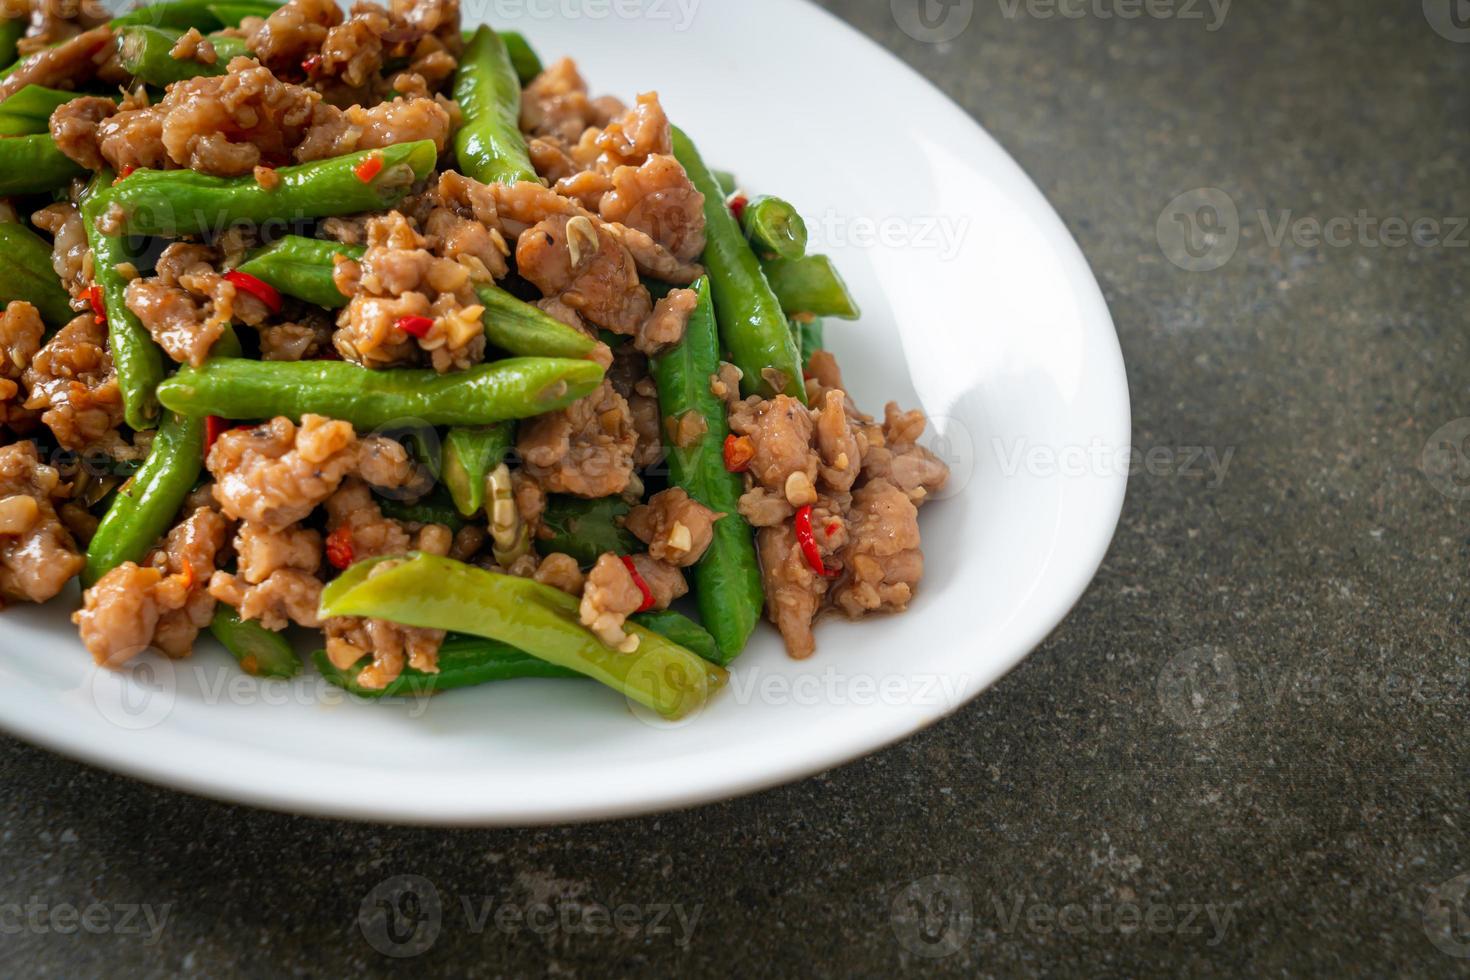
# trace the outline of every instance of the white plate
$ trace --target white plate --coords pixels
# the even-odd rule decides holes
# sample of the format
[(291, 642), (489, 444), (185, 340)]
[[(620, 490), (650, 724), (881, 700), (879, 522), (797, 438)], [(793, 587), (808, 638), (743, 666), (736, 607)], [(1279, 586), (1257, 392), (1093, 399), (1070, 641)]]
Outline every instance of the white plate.
[[(370, 705), (347, 700), (312, 676), (288, 686), (247, 679), (211, 640), (177, 666), (150, 654), (124, 675), (94, 670), (67, 619), (74, 593), (43, 609), (14, 607), (0, 615), (0, 726), (54, 750), (174, 788), (268, 807), (353, 818), (421, 823), (512, 825), (606, 818), (703, 803), (798, 779), (874, 751), (951, 713), (1016, 664), (1056, 626), (1090, 581), (1110, 542), (1124, 494), (1130, 425), (1125, 373), (1109, 314), (1089, 269), (1061, 222), (1019, 168), (965, 114), (895, 59), (821, 10), (793, 0), (680, 4), (642, 0), (640, 18), (498, 20), (497, 26), (523, 30), (547, 61), (566, 53), (577, 58), (594, 91), (621, 95), (654, 88), (713, 165), (736, 171), (749, 189), (788, 196), (807, 216), (820, 247), (834, 255), (864, 305), (863, 321), (827, 327), (857, 403), (874, 412), (889, 398), (932, 414), (954, 468), (953, 489), (921, 512), (928, 567), (920, 596), (907, 615), (855, 623), (825, 621), (814, 660), (792, 663), (766, 626), (734, 668), (734, 683), (698, 717), (677, 726), (653, 722), (595, 683), (527, 681), (450, 694), (426, 703)], [(513, 3), (507, 11), (570, 6)], [(694, 15), (681, 31), (680, 8)]]

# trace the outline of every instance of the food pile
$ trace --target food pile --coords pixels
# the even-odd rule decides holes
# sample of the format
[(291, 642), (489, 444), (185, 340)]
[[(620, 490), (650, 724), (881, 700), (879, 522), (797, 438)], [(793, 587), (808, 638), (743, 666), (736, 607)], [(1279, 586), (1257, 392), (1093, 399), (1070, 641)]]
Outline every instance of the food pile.
[(823, 342), (822, 317), (856, 318), (859, 310), (828, 259), (808, 254), (805, 224), (787, 201), (742, 194), (732, 176), (711, 170), (651, 92), (630, 104), (592, 94), (569, 58), (545, 68), (522, 36), (461, 28), (457, 0), (359, 2), (345, 15), (331, 0), (174, 0), (119, 16), (47, 0), (4, 0), (0, 10), (0, 458), (0, 596), (45, 603), (79, 575), (84, 591), (74, 622), (97, 663), (116, 668), (149, 649), (184, 658), (207, 629), (253, 674), (290, 677), (302, 668), (289, 634), (318, 630), (316, 665), (330, 680), (364, 696), (430, 692), (519, 677), (591, 677), (670, 717), (688, 713), (721, 685), (765, 611), (795, 658), (814, 654), (813, 622), (827, 609), (853, 617), (905, 609), (923, 573), (917, 511), (947, 480), (946, 466), (920, 444), (926, 419), (890, 404), (880, 419), (860, 412)]

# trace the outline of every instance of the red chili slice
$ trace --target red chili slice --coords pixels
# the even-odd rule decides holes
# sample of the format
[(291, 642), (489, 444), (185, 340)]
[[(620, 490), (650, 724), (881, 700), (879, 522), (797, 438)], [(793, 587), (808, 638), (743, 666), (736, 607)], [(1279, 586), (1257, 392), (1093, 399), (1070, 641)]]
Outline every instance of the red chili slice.
[(114, 184), (119, 183), (133, 173), (137, 169), (135, 165), (129, 164), (121, 168), (114, 181)]
[(230, 424), (226, 419), (211, 415), (206, 417), (204, 456), (207, 458), (213, 446), (221, 434), (230, 428)]
[(622, 555), (621, 559), (628, 571), (635, 585), (643, 595), (643, 603), (636, 612), (645, 612), (653, 608), (655, 604), (655, 599), (651, 590), (637, 569), (631, 557)]
[(743, 214), (745, 209), (749, 202), (748, 198), (742, 194), (737, 194), (729, 200), (729, 207), (737, 221), (743, 220)]
[(748, 436), (742, 436), (728, 435), (723, 446), (724, 465), (727, 471), (734, 473), (745, 472), (749, 467), (754, 455), (754, 444)]
[(323, 62), (323, 58), (321, 54), (314, 54), (303, 60), (300, 68), (309, 75), (317, 71)]
[(94, 314), (95, 323), (99, 325), (107, 323), (106, 311), (103, 291), (100, 286), (94, 285), (87, 290), (86, 295), (90, 306)]
[(225, 274), (224, 278), (238, 289), (245, 291), (265, 304), (272, 314), (279, 314), (283, 304), (279, 292), (270, 285), (251, 275), (237, 271), (231, 271)]
[(420, 316), (405, 316), (396, 321), (395, 327), (400, 330), (410, 335), (421, 339), (426, 336), (436, 322), (432, 318)]
[(333, 567), (339, 570), (344, 570), (353, 564), (354, 554), (351, 529), (349, 525), (342, 525), (332, 532), (326, 539), (326, 556)]
[(825, 530), (828, 537), (830, 537), (835, 534), (840, 530), (841, 526), (839, 522), (833, 521), (828, 524)]
[(383, 170), (383, 163), (381, 157), (376, 153), (366, 158), (355, 167), (354, 172), (357, 179), (363, 183), (369, 183)]
[(826, 568), (816, 541), (812, 525), (812, 505), (808, 504), (797, 510), (795, 517), (795, 533), (800, 547), (807, 562), (814, 572), (824, 577), (831, 577), (836, 574)]

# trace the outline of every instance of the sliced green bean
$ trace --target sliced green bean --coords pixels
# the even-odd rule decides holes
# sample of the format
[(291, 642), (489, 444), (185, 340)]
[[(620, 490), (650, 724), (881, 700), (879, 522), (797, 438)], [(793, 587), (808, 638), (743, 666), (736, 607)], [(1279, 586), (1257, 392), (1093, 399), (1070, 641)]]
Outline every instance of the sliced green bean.
[(484, 509), (487, 476), (503, 462), (513, 446), (515, 427), (510, 422), (497, 425), (471, 428), (452, 428), (447, 432), (442, 447), (441, 472), (443, 480), (459, 513), (465, 517), (473, 517)]
[(13, 301), (25, 301), (35, 306), (45, 321), (53, 327), (65, 326), (75, 315), (70, 305), (70, 297), (59, 281), (52, 265), (52, 249), (48, 244), (21, 223), (0, 223), (0, 310)]
[(47, 133), (51, 116), (58, 107), (78, 97), (77, 93), (52, 89), (37, 85), (28, 85), (0, 102), (0, 137), (26, 136)]
[(544, 527), (552, 536), (535, 541), (537, 550), (543, 555), (560, 553), (569, 555), (585, 568), (593, 565), (602, 554), (611, 552), (620, 555), (629, 555), (644, 551), (644, 545), (622, 525), (632, 506), (620, 496), (590, 500), (560, 495), (550, 495), (542, 518)]
[(739, 181), (735, 174), (728, 171), (720, 170), (713, 170), (712, 172), (724, 193), (726, 197), (735, 194), (739, 187)]
[(811, 359), (813, 354), (824, 349), (824, 329), (823, 320), (816, 318), (812, 318), (801, 322), (794, 322), (793, 326), (797, 333), (802, 352), (804, 369), (810, 369)]
[(119, 264), (130, 263), (136, 258), (124, 237), (102, 233), (99, 227), (100, 218), (108, 211), (113, 173), (105, 170), (96, 175), (82, 199), (80, 210), (93, 260), (93, 282), (101, 290), (107, 315), (109, 346), (124, 401), (126, 421), (134, 429), (148, 429), (157, 424), (158, 408), (156, 389), (164, 377), (164, 354), (135, 314), (127, 307), (125, 299), (127, 281), (118, 271)]
[[(597, 345), (594, 339), (489, 282), (476, 287), (477, 299), (486, 308), (482, 319), (489, 344), (511, 355), (577, 358), (587, 357)], [(281, 292), (332, 310), (346, 305), (347, 298), (339, 292), (332, 278), (333, 261), (337, 254), (360, 260), (366, 250), (362, 247), (293, 236), (288, 236), (252, 254), (239, 270), (261, 279)]]
[[(278, 185), (268, 190), (250, 176), (231, 178), (214, 177), (189, 170), (139, 170), (117, 184), (111, 194), (129, 233), (173, 237), (222, 231), (238, 224), (263, 225), (381, 210), (395, 206), (417, 181), (425, 179), (436, 165), (438, 154), (433, 140), (426, 140), (360, 152), (277, 170)], [(381, 162), (381, 169), (367, 181), (359, 177), (359, 170), (373, 156)]]
[(636, 614), (630, 617), (630, 621), (655, 632), (674, 643), (695, 653), (708, 662), (723, 666), (728, 662), (723, 656), (714, 637), (702, 626), (684, 615), (673, 610), (662, 610)]
[(58, 149), (48, 132), (32, 135), (0, 138), (0, 196), (15, 196), (50, 192), (61, 188), (72, 178), (83, 175), (85, 171)]
[(449, 374), (413, 369), (373, 371), (344, 361), (269, 362), (215, 357), (199, 367), (185, 366), (158, 388), (158, 398), (168, 409), (195, 415), (214, 415), (230, 419), (259, 419), (285, 415), (297, 420), (309, 413), (347, 421), (363, 432), (407, 419), (434, 426), (476, 426), (538, 415), (563, 408), (597, 388), (604, 370), (593, 361), (544, 358), (509, 359)]
[(802, 316), (807, 315), (852, 320), (861, 318), (860, 308), (829, 257), (822, 254), (793, 259), (776, 259), (762, 262), (763, 270), (784, 311), (790, 316)]
[(726, 515), (714, 524), (714, 539), (691, 575), (702, 622), (716, 640), (725, 665), (741, 653), (759, 621), (765, 599), (753, 532), (738, 510), (738, 501), (744, 489), (741, 477), (724, 469), (724, 443), (730, 433), (725, 403), (710, 391), (711, 379), (718, 369), (720, 354), (709, 280), (703, 279), (695, 285), (700, 299), (681, 343), (653, 359), (650, 366), (658, 389), (660, 409), (667, 420), (678, 420), (692, 411), (704, 419), (705, 432), (689, 447), (669, 446), (670, 481), (703, 505)]
[(766, 397), (782, 392), (805, 403), (806, 397), (799, 355), (779, 303), (762, 273), (760, 264), (732, 213), (725, 204), (722, 188), (686, 134), (675, 126), (673, 130), (674, 154), (705, 198), (707, 244), (702, 261), (708, 270), (720, 335), (735, 364), (743, 372), (742, 389), (745, 394)]
[(531, 580), (487, 571), (445, 558), (420, 554), (410, 559), (377, 559), (358, 563), (323, 590), (320, 612), (324, 616), (365, 616), (422, 628), (441, 629), (514, 644), (542, 660), (584, 674), (668, 718), (681, 718), (699, 709), (728, 679), (728, 673), (644, 626), (630, 622), (630, 633), (637, 638), (637, 649), (632, 654), (609, 648), (579, 622), (579, 599)]
[(250, 17), (268, 18), (281, 4), (267, 0), (229, 0), (229, 2), (210, 3), (208, 8), (221, 22), (226, 27), (238, 27), (245, 18)]
[(237, 27), (246, 16), (266, 17), (280, 5), (266, 0), (231, 0), (217, 3), (204, 0), (170, 0), (166, 2), (142, 4), (133, 10), (112, 20), (109, 25), (115, 28), (137, 25), (175, 29), (180, 31), (196, 28), (206, 33), (228, 27)]
[(7, 18), (0, 20), (0, 69), (6, 68), (15, 63), (18, 54), (17, 47), (19, 40), (24, 36), (29, 21), (25, 18)]
[(804, 256), (808, 242), (808, 231), (804, 221), (793, 205), (783, 199), (763, 195), (750, 201), (745, 205), (740, 218), (741, 227), (752, 247), (762, 259), (780, 258), (795, 259)]
[(171, 53), (182, 33), (172, 29), (130, 25), (118, 32), (119, 63), (136, 80), (158, 87), (196, 77), (211, 77), (225, 74), (230, 59), (250, 54), (244, 39), (214, 34), (206, 36), (215, 48), (217, 59), (213, 64), (177, 58)]
[(211, 633), (237, 661), (244, 672), (252, 676), (289, 679), (301, 674), (303, 664), (288, 640), (281, 634), (267, 629), (254, 620), (241, 620), (234, 609), (222, 603), (217, 606), (210, 628)]
[(521, 94), (520, 80), (504, 42), (496, 32), (487, 26), (481, 26), (470, 40), (462, 54), (454, 85), (455, 98), (463, 115), (463, 123), (455, 138), (455, 148), (461, 172), (483, 183), (539, 182), (539, 177), (530, 161), (525, 140), (520, 130)]
[(106, 573), (128, 561), (140, 563), (173, 523), (202, 470), (205, 435), (205, 419), (168, 413), (163, 420), (153, 441), (147, 458), (139, 472), (118, 491), (89, 545), (82, 577), (83, 587), (90, 587)]

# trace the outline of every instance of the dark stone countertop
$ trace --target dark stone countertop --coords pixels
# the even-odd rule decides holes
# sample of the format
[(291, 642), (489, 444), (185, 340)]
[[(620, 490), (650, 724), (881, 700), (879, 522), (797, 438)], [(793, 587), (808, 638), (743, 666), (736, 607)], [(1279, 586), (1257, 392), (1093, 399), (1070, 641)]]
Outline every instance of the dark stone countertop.
[[(478, 976), (553, 974), (889, 975), (908, 967), (971, 975), (1452, 975), (1466, 971), (1467, 799), (1467, 527), (1462, 472), (1420, 468), (1427, 443), (1459, 454), (1470, 431), (1465, 318), (1470, 204), (1470, 31), (1457, 31), (1444, 3), (1306, 0), (1238, 2), (1219, 24), (1208, 1), (1061, 0), (1080, 19), (1048, 18), (1044, 0), (954, 1), (974, 21), (947, 44), (912, 39), (881, 0), (827, 0), (827, 5), (923, 72), (979, 119), (1034, 177), (1082, 244), (1115, 316), (1130, 374), (1137, 444), (1159, 463), (1134, 478), (1114, 548), (1080, 606), (1044, 645), (999, 685), (944, 723), (884, 753), (800, 784), (705, 809), (607, 825), (517, 832), (390, 829), (277, 815), (174, 795), (0, 739), (0, 901), (105, 906), (116, 929), (103, 935), (44, 933), (0, 914), (0, 958), (8, 975), (337, 975), (422, 970)], [(401, 963), (379, 955), (357, 927), (359, 909), (379, 882), (404, 873), (433, 881), (445, 905), (443, 934), (424, 956)], [(1184, 271), (1155, 232), (1177, 194), (1217, 187), (1238, 211), (1238, 247), (1199, 240), (1212, 271)], [(574, 922), (476, 932), (468, 906), (551, 904)], [(157, 943), (120, 923), (129, 905), (172, 908)], [(598, 906), (622, 915), (627, 935), (587, 935), (581, 915)], [(1222, 481), (1184, 465), (1191, 446), (1231, 455)], [(1421, 220), (1420, 241), (1395, 248), (1396, 219)], [(1101, 16), (1134, 10), (1202, 12), (1203, 18)], [(1337, 219), (1333, 243), (1313, 245), (1311, 223)], [(1223, 201), (1195, 195), (1182, 215), (1212, 224), (1199, 205)]]

